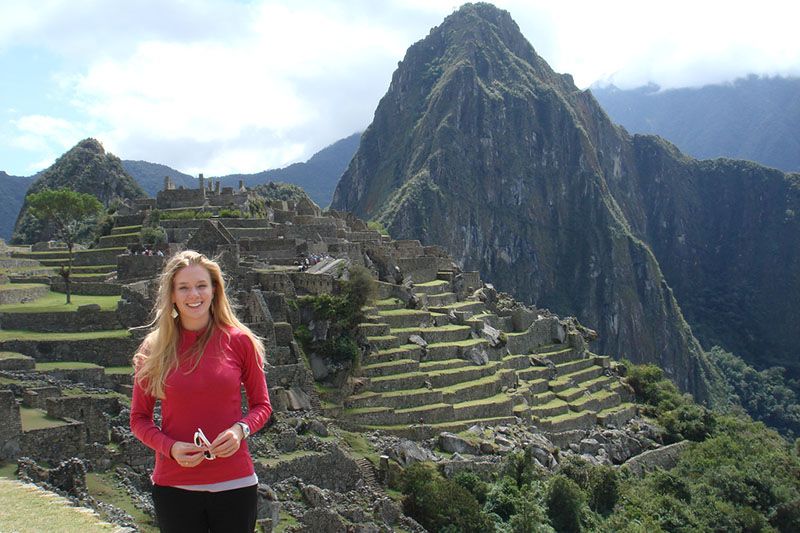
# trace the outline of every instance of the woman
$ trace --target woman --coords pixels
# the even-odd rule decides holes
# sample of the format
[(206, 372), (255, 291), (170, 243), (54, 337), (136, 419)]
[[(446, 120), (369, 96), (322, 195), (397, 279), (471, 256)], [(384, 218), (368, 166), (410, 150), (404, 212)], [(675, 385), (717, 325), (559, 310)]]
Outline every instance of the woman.
[[(130, 421), (134, 435), (157, 453), (152, 477), (154, 506), (161, 532), (253, 532), (256, 518), (257, 480), (245, 438), (266, 423), (272, 411), (263, 370), (264, 348), (260, 340), (236, 318), (227, 299), (221, 269), (217, 263), (194, 251), (183, 251), (168, 259), (161, 276), (153, 329), (147, 336), (134, 357), (135, 376)], [(155, 426), (153, 412), (156, 400), (161, 400), (162, 427)], [(249, 408), (247, 414), (242, 415), (240, 386), (245, 386)]]

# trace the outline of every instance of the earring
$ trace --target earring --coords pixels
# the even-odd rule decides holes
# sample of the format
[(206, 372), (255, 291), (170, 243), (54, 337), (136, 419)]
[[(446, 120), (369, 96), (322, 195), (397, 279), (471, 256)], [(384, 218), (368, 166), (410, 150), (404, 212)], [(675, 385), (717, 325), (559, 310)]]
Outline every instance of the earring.
[(175, 306), (173, 305), (171, 316), (174, 320), (176, 318), (180, 315), (179, 314)]

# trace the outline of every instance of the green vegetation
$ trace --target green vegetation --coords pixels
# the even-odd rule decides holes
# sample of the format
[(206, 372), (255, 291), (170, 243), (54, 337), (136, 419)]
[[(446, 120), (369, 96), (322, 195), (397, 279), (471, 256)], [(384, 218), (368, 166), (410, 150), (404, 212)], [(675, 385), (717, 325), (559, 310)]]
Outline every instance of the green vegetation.
[(62, 420), (48, 416), (45, 411), (38, 409), (20, 406), (20, 412), (22, 427), (23, 431), (46, 428), (63, 426), (67, 423)]
[(213, 214), (209, 211), (207, 211), (192, 209), (181, 209), (179, 210), (163, 210), (158, 213), (159, 220), (180, 220), (203, 219), (211, 218)]
[(128, 513), (134, 520), (139, 531), (143, 533), (156, 533), (158, 529), (157, 525), (150, 516), (146, 514), (135, 506), (122, 485), (116, 484), (111, 473), (101, 473), (89, 472), (86, 476), (86, 483), (89, 494), (93, 497), (105, 503), (110, 504)]
[[(69, 304), (64, 303), (63, 294), (55, 292), (50, 292), (45, 295), (32, 301), (24, 303), (0, 305), (0, 312), (4, 312), (13, 313), (18, 312), (33, 313), (56, 312), (75, 312), (79, 306), (90, 304), (96, 304), (100, 306), (102, 310), (110, 311), (115, 310), (121, 297), (115, 295), (109, 296), (79, 295), (73, 295)], [(17, 286), (22, 284), (13, 284)]]
[(130, 337), (130, 332), (127, 330), (113, 330), (93, 332), (51, 333), (44, 333), (19, 330), (0, 330), (0, 342), (10, 340), (33, 341), (71, 341), (122, 338)]
[[(638, 479), (627, 470), (593, 465), (578, 457), (562, 457), (558, 471), (553, 475), (539, 467), (530, 453), (511, 454), (504, 459), (498, 478), (491, 482), (480, 481), (474, 474), (462, 473), (447, 481), (432, 464), (416, 464), (404, 472), (399, 485), (405, 496), (403, 508), (430, 531), (571, 532), (761, 531), (788, 532), (800, 531), (800, 439), (792, 447), (775, 432), (743, 415), (735, 416), (709, 411), (697, 405), (663, 377), (663, 373), (653, 365), (629, 366), (628, 382), (635, 390), (643, 411), (667, 424), (668, 438), (674, 440), (685, 437), (695, 440), (679, 458), (677, 466), (669, 471), (657, 470)], [(459, 525), (454, 529), (448, 529), (450, 523)]]
[(363, 267), (351, 267), (349, 274), (349, 279), (342, 283), (341, 293), (337, 295), (329, 294), (302, 297), (297, 302), (299, 306), (306, 306), (311, 309), (314, 321), (328, 321), (330, 325), (325, 339), (313, 339), (313, 335), (306, 325), (299, 325), (295, 330), (295, 335), (301, 343), (306, 351), (313, 352), (337, 362), (349, 361), (358, 365), (360, 357), (360, 351), (357, 340), (358, 325), (366, 320), (362, 309), (373, 297), (375, 290), (374, 281), (369, 271)]
[(710, 360), (720, 371), (730, 389), (733, 403), (741, 405), (753, 419), (761, 421), (774, 428), (790, 440), (800, 437), (800, 381), (787, 378), (785, 369), (781, 367), (773, 367), (761, 371), (757, 371), (740, 358), (715, 346), (708, 354)]
[(66, 369), (79, 369), (102, 368), (98, 365), (86, 362), (68, 361), (59, 361), (57, 362), (37, 362), (34, 368), (38, 371), (44, 371)]
[(95, 514), (72, 506), (68, 500), (30, 484), (0, 478), (0, 507), (3, 511), (0, 515), (0, 531), (12, 531), (22, 533), (58, 530), (64, 533), (102, 532), (106, 531), (111, 532), (119, 530), (117, 526), (103, 521)]
[(26, 200), (28, 213), (45, 225), (50, 225), (53, 229), (53, 233), (67, 245), (68, 261), (66, 266), (61, 266), (60, 273), (64, 281), (66, 289), (66, 303), (70, 304), (70, 277), (72, 268), (73, 250), (81, 235), (85, 231), (86, 225), (101, 213), (102, 205), (93, 194), (80, 193), (65, 187), (55, 190), (46, 188), (38, 192), (28, 193)]
[(367, 223), (367, 227), (372, 230), (377, 231), (382, 235), (389, 236), (389, 233), (385, 226), (379, 221), (374, 220)]

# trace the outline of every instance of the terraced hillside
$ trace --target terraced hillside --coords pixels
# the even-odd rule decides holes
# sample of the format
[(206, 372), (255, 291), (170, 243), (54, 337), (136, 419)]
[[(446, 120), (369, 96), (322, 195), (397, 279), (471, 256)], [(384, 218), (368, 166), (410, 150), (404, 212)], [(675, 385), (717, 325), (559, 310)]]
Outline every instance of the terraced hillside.
[(472, 296), (459, 301), (453, 288), (453, 271), (439, 271), (436, 278), (420, 282), (413, 289), (418, 300), (425, 303), (422, 309), (406, 309), (402, 301), (396, 298), (379, 299), (368, 311), (368, 322), (361, 324), (360, 329), (372, 349), (362, 363), (363, 387), (344, 401), (343, 422), (353, 428), (375, 430), (418, 437), (429, 437), (444, 431), (460, 431), (475, 424), (494, 425), (524, 421), (548, 432), (590, 428), (596, 424), (619, 426), (637, 414), (635, 406), (628, 401), (628, 391), (612, 371), (609, 358), (590, 353), (578, 332), (569, 332), (570, 324), (547, 314), (537, 316), (523, 331), (515, 331), (510, 319), (493, 314), (481, 300)]

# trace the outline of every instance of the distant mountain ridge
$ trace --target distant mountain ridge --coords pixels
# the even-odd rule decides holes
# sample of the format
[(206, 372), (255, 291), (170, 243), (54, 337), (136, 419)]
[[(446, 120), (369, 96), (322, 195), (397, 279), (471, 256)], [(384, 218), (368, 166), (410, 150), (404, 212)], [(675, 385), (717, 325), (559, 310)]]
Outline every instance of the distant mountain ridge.
[[(322, 207), (326, 207), (330, 202), (337, 182), (346, 169), (357, 149), (361, 134), (355, 133), (328, 146), (316, 153), (305, 162), (295, 163), (284, 168), (267, 170), (251, 174), (231, 174), (220, 177), (223, 186), (237, 187), (241, 179), (247, 187), (252, 187), (272, 181), (290, 183), (297, 185), (303, 188), (313, 201)], [(142, 161), (123, 160), (123, 166), (143, 187), (150, 196), (155, 196), (158, 191), (162, 190), (165, 176), (170, 176), (176, 186), (183, 186), (187, 188), (197, 187), (197, 176), (191, 176), (164, 165)], [(206, 178), (217, 177), (206, 175)]]
[[(83, 140), (56, 160), (52, 166), (37, 175), (35, 180), (26, 191), (25, 197), (46, 188), (55, 189), (66, 187), (81, 193), (93, 194), (104, 206), (108, 206), (115, 200), (126, 200), (144, 197), (145, 193), (130, 175), (125, 172), (120, 159), (114, 155), (105, 151), (101, 143), (95, 139), (89, 138)], [(25, 200), (17, 218), (11, 242), (28, 243), (48, 240), (54, 237), (54, 229), (45, 221), (37, 220), (27, 211), (27, 200)]]
[(668, 139), (686, 153), (701, 159), (721, 157), (750, 160), (789, 172), (800, 172), (800, 78), (748, 76), (729, 83), (661, 91), (656, 84), (624, 91), (615, 87), (592, 87), (591, 91), (611, 118), (632, 133), (656, 134)]
[(589, 91), (578, 90), (570, 76), (555, 73), (526, 40), (508, 13), (488, 4), (466, 4), (408, 50), (362, 139), (357, 153), (337, 187), (331, 207), (382, 222), (394, 239), (419, 239), (425, 244), (441, 244), (467, 269), (476, 269), (496, 286), (563, 315), (573, 315), (600, 333), (598, 350), (638, 362), (656, 362), (684, 389), (705, 400), (719, 393), (719, 380), (683, 315), (684, 302), (699, 330), (750, 361), (798, 367), (793, 340), (800, 335), (796, 304), (800, 299), (800, 220), (800, 188), (790, 175), (741, 161), (698, 162), (681, 154), (673, 145), (657, 137), (634, 135), (613, 124)]
[(0, 171), (0, 191), (3, 191), (2, 201), (0, 201), (0, 239), (10, 240), (14, 228), (14, 224), (23, 202), (27, 190), (34, 181), (37, 176), (23, 177), (9, 175), (5, 171)]

